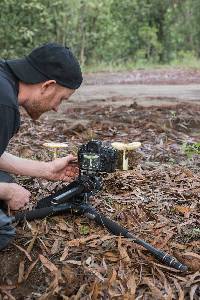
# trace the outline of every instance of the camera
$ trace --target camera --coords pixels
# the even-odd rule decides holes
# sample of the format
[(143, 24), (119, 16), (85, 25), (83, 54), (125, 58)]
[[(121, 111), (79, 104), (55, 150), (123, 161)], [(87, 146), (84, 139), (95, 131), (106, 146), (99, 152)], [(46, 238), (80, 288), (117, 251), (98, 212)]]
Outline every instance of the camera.
[(115, 171), (117, 163), (117, 150), (115, 149), (110, 145), (104, 145), (102, 141), (92, 140), (87, 143), (80, 146), (78, 153), (78, 161), (81, 175), (83, 173), (88, 173), (88, 174), (105, 172), (110, 173)]

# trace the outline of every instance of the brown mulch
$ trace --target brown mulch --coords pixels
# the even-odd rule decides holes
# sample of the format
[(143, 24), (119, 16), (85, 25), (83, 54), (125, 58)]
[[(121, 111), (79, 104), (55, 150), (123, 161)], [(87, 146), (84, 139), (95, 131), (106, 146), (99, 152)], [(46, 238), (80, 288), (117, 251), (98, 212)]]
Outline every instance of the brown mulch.
[[(157, 261), (142, 247), (124, 238), (112, 236), (103, 228), (98, 227), (92, 222), (81, 216), (65, 215), (35, 221), (17, 227), (17, 236), (13, 244), (0, 253), (0, 299), (131, 299), (157, 299), (161, 300), (180, 299), (200, 299), (200, 184), (199, 168), (200, 164), (199, 154), (188, 157), (184, 152), (183, 143), (200, 142), (200, 107), (184, 104), (171, 107), (142, 107), (134, 103), (129, 107), (123, 106), (115, 108), (109, 106), (80, 108), (74, 107), (62, 113), (56, 121), (45, 116), (40, 121), (32, 122), (22, 112), (22, 125), (20, 131), (9, 146), (11, 153), (28, 158), (43, 160), (49, 160), (53, 157), (42, 145), (46, 141), (69, 142), (69, 152), (76, 152), (79, 145), (92, 138), (108, 141), (141, 141), (142, 146), (133, 160), (130, 171), (120, 171), (104, 176), (104, 187), (91, 201), (93, 205), (105, 214), (129, 229), (132, 233), (176, 257), (189, 267), (189, 271), (184, 274), (163, 265)], [(29, 206), (30, 209), (38, 199), (63, 186), (62, 182), (48, 182), (44, 180), (18, 177), (17, 181), (32, 192), (32, 202)], [(67, 155), (63, 151), (60, 156)]]

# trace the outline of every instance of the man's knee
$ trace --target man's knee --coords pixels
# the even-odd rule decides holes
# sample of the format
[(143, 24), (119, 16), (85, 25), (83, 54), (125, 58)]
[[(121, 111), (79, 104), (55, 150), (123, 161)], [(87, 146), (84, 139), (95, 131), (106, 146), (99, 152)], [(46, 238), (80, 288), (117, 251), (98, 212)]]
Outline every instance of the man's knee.
[(0, 182), (9, 183), (15, 182), (14, 178), (8, 173), (3, 171), (0, 171)]
[(11, 224), (12, 224), (11, 218), (9, 217), (0, 209), (0, 250), (4, 249), (11, 241), (14, 238), (15, 234), (15, 230), (12, 226)]
[[(11, 241), (15, 235), (15, 230), (12, 226), (10, 217), (6, 215), (4, 211), (6, 211), (7, 206), (4, 202), (0, 200), (0, 250), (4, 249)], [(10, 183), (14, 182), (14, 178), (9, 174), (5, 172), (1, 171), (0, 172), (0, 182), (3, 182)]]

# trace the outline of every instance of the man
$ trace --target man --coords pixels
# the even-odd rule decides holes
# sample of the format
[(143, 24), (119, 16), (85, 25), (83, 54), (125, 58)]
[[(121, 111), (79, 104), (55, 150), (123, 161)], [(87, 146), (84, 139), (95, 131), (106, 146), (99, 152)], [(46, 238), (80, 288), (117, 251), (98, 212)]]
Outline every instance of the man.
[[(29, 160), (17, 157), (6, 152), (6, 148), (11, 138), (18, 130), (20, 126), (20, 121), (19, 106), (23, 107), (32, 119), (36, 120), (44, 113), (51, 110), (57, 111), (59, 106), (62, 101), (68, 99), (82, 83), (82, 76), (80, 67), (78, 62), (69, 49), (58, 44), (54, 43), (49, 43), (35, 49), (27, 56), (23, 59), (0, 61), (0, 200), (0, 207), (3, 202), (12, 210), (17, 210), (24, 207), (30, 200), (30, 192), (21, 186), (15, 183), (9, 173), (44, 178), (50, 180), (67, 180), (75, 175), (74, 167), (69, 163), (75, 159), (72, 155), (49, 162), (45, 162)], [(10, 219), (0, 208), (0, 250), (4, 248), (9, 242), (14, 233), (14, 229), (10, 226)]]

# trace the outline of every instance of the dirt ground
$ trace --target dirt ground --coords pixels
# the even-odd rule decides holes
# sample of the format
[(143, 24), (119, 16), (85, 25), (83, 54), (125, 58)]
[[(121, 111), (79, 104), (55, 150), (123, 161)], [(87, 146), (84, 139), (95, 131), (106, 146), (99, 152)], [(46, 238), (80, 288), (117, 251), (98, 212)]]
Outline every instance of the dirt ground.
[(82, 85), (70, 99), (61, 106), (60, 112), (73, 106), (77, 105), (77, 107), (99, 105), (103, 106), (107, 105), (111, 105), (115, 107), (119, 107), (123, 104), (128, 106), (135, 102), (140, 105), (148, 106), (155, 105), (172, 105), (189, 101), (193, 104), (199, 104), (200, 94), (200, 71), (196, 70), (189, 70), (169, 69), (167, 70), (139, 70), (130, 72), (114, 73), (104, 73), (86, 74), (84, 77), (84, 81)]
[[(200, 299), (200, 208), (199, 203), (200, 197), (199, 148), (193, 148), (200, 143), (200, 91), (198, 86), (200, 71), (173, 70), (149, 71), (140, 70), (132, 72), (86, 75), (83, 86), (71, 99), (62, 105), (59, 114), (49, 113), (43, 116), (39, 121), (33, 122), (22, 112), (22, 122), (20, 131), (9, 145), (10, 152), (23, 157), (41, 160), (52, 160), (52, 155), (41, 145), (48, 141), (68, 142), (70, 152), (75, 152), (78, 146), (92, 138), (105, 141), (139, 141), (143, 144), (132, 157), (130, 170), (126, 172), (118, 171), (104, 177), (104, 187), (90, 202), (103, 213), (127, 228), (133, 233), (158, 248), (171, 254), (188, 266), (189, 270), (184, 273), (165, 266), (158, 262), (142, 247), (126, 239), (113, 236), (82, 216), (63, 215), (27, 223), (17, 226), (17, 235), (15, 241), (6, 249), (0, 253), (0, 299), (50, 300), (59, 299), (86, 300), (90, 299), (157, 300), (196, 300)], [(32, 201), (27, 208), (33, 207), (37, 200), (65, 186), (63, 182), (49, 182), (39, 179), (17, 176), (16, 180), (32, 192)], [(67, 155), (62, 150), (60, 156)]]
[(197, 68), (196, 70), (192, 69), (191, 70), (185, 69), (173, 68), (164, 69), (148, 70), (141, 69), (132, 71), (117, 72), (113, 72), (105, 73), (105, 72), (86, 74), (84, 77), (84, 84), (89, 85), (96, 85), (119, 84), (132, 84), (165, 85), (179, 85), (196, 84), (200, 84), (200, 72)]

